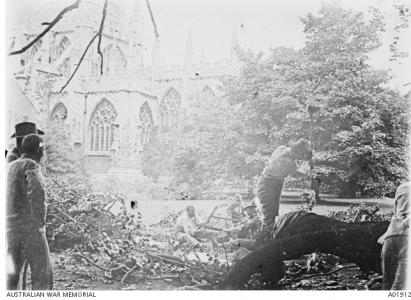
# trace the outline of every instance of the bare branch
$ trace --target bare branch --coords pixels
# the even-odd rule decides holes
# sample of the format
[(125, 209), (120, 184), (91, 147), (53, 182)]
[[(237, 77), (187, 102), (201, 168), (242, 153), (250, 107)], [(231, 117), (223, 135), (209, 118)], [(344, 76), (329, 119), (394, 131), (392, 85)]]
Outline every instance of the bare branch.
[(75, 69), (70, 77), (64, 85), (60, 90), (59, 93), (60, 93), (65, 89), (72, 79), (76, 73), (80, 66), (91, 45), (94, 41), (99, 35), (98, 33), (93, 36), (93, 37), (90, 41), (82, 55)]
[(91, 264), (100, 269), (104, 271), (108, 272), (111, 270), (107, 268), (99, 265), (94, 262), (89, 258), (81, 254), (77, 253), (73, 253), (73, 255), (77, 256), (84, 259)]
[(350, 268), (354, 268), (359, 269), (359, 267), (355, 264), (348, 264), (348, 265), (337, 268), (327, 273), (313, 274), (309, 275), (294, 279), (292, 280), (295, 281), (304, 280), (309, 278), (318, 277), (328, 276), (335, 273), (340, 271), (344, 269)]
[(107, 8), (108, 0), (105, 0), (104, 6), (103, 9), (103, 13), (99, 29), (98, 33), (99, 39), (98, 41), (97, 52), (99, 55), (101, 60), (100, 67), (100, 74), (103, 75), (103, 54), (101, 51), (101, 43), (103, 32), (104, 24), (106, 16), (106, 12)]
[(129, 271), (128, 270), (121, 280), (121, 283), (125, 283), (124, 282), (130, 274), (134, 272), (138, 267), (139, 269), (139, 265), (138, 264), (134, 265)]
[(154, 28), (154, 32), (155, 36), (158, 40), (159, 37), (159, 34), (156, 22), (155, 23), (154, 15), (151, 8), (149, 1), (150, 0), (146, 0), (147, 7), (149, 11), (150, 17)]
[(65, 84), (60, 90), (59, 93), (60, 93), (65, 89), (72, 79), (78, 70), (82, 62), (88, 51), (88, 50), (96, 38), (99, 37), (97, 49), (97, 53), (100, 55), (101, 59), (101, 74), (103, 74), (103, 55), (100, 48), (101, 44), (102, 32), (103, 32), (105, 17), (106, 19), (106, 13), (108, 0), (105, 0), (104, 6), (103, 8), (102, 17), (99, 29), (97, 33), (93, 36), (82, 55), (80, 58), (78, 63), (75, 69)]
[(78, 8), (79, 4), (80, 4), (81, 0), (76, 0), (76, 2), (69, 6), (65, 8), (57, 15), (53, 21), (51, 21), (45, 29), (30, 42), (19, 50), (13, 51), (8, 54), (10, 56), (19, 54), (23, 53), (34, 45), (48, 32), (61, 20), (66, 13), (74, 9)]

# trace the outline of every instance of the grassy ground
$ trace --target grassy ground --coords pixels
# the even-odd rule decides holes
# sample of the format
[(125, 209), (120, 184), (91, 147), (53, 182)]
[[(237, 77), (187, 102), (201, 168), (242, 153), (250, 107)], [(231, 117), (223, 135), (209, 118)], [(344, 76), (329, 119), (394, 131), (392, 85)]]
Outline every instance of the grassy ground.
[[(169, 211), (178, 212), (182, 210), (188, 205), (193, 205), (199, 214), (204, 217), (208, 216), (215, 206), (222, 204), (228, 204), (228, 201), (214, 200), (204, 200), (200, 201), (140, 201), (138, 204), (138, 208), (141, 212), (144, 222), (151, 224), (158, 222), (164, 214)], [(372, 205), (379, 204), (381, 208), (381, 213), (390, 213), (393, 209), (393, 203), (383, 199), (349, 199), (325, 198), (323, 203), (314, 206), (313, 212), (323, 215), (327, 215), (331, 211), (336, 211), (347, 210), (351, 204), (364, 202), (368, 205)], [(282, 214), (297, 209), (301, 204), (297, 197), (293, 198), (286, 197), (282, 200), (279, 213)]]

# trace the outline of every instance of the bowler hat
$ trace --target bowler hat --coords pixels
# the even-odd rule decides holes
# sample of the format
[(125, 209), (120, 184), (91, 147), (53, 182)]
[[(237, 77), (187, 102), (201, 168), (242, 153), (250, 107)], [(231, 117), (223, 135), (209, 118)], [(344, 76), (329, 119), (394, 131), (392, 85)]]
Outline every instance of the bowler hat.
[(35, 134), (44, 135), (44, 133), (43, 131), (36, 128), (36, 124), (31, 122), (21, 122), (23, 123), (16, 124), (15, 127), (15, 133), (10, 137), (13, 138), (20, 138), (25, 136), (29, 134)]

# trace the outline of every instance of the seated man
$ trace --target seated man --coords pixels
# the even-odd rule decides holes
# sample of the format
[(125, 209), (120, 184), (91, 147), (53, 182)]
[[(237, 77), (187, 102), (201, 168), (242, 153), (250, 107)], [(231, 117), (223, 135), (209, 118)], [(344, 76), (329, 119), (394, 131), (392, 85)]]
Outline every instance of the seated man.
[(237, 237), (229, 242), (231, 246), (243, 247), (250, 250), (254, 249), (254, 242), (256, 235), (260, 232), (262, 227), (262, 223), (261, 219), (257, 214), (256, 205), (252, 204), (244, 208), (248, 219), (240, 225), (237, 226), (232, 229), (233, 235)]
[(242, 205), (242, 199), (241, 195), (237, 194), (236, 193), (235, 197), (230, 199), (231, 200), (231, 204), (228, 207), (228, 211), (229, 215), (232, 220), (232, 224), (235, 225), (239, 224), (241, 222), (242, 218), (242, 212), (243, 214)]
[(204, 231), (204, 229), (201, 229), (202, 224), (198, 222), (195, 212), (194, 206), (188, 205), (186, 208), (177, 219), (176, 224), (176, 232), (175, 237), (178, 241), (182, 241), (187, 243), (190, 245), (197, 246), (200, 242), (197, 240), (201, 235)]

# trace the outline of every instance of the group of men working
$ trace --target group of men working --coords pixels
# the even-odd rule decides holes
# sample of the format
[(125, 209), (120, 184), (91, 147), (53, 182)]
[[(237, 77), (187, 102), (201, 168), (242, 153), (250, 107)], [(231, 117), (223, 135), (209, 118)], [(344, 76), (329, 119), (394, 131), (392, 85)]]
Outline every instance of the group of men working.
[(186, 243), (195, 247), (200, 245), (201, 241), (206, 240), (211, 240), (214, 242), (222, 241), (227, 242), (230, 240), (230, 245), (235, 245), (239, 247), (245, 247), (252, 250), (253, 242), (256, 235), (260, 230), (261, 226), (261, 222), (259, 217), (257, 214), (256, 206), (254, 203), (243, 208), (241, 200), (237, 200), (229, 205), (229, 218), (217, 217), (221, 219), (228, 220), (232, 225), (227, 229), (208, 226), (207, 222), (199, 222), (194, 207), (191, 205), (187, 206), (181, 213), (177, 219), (176, 224), (175, 238), (179, 241)]
[[(45, 229), (46, 207), (46, 195), (40, 165), (44, 147), (42, 139), (39, 135), (44, 133), (39, 131), (34, 123), (25, 122), (16, 125), (16, 132), (13, 136), (16, 140), (16, 146), (7, 157), (8, 166), (7, 195), (7, 233), (8, 253), (11, 257), (13, 268), (8, 277), (7, 286), (10, 290), (17, 289), (25, 264), (30, 265), (32, 285), (33, 289), (53, 289), (53, 275)], [(312, 154), (309, 143), (306, 139), (300, 139), (289, 147), (281, 146), (275, 149), (261, 175), (258, 185), (258, 198), (261, 205), (263, 218), (262, 226), (263, 230), (271, 231), (279, 212), (280, 198), (285, 179), (288, 175), (299, 176), (307, 176), (302, 172), (298, 170), (296, 161), (303, 160), (311, 162)], [(406, 251), (408, 244), (408, 205), (410, 182), (398, 188), (396, 198), (394, 216), (390, 226), (384, 238), (382, 256), (384, 275), (384, 289), (394, 289), (404, 288), (404, 276), (406, 261)], [(176, 224), (176, 239), (198, 246), (202, 237), (206, 237), (205, 224), (197, 221), (194, 206), (188, 206), (184, 212), (178, 217)], [(259, 226), (255, 205), (251, 205), (243, 209), (249, 217), (245, 223), (241, 222), (243, 212), (234, 210), (232, 214), (233, 224), (232, 230), (240, 232), (245, 228), (246, 234), (242, 236), (237, 233), (235, 244), (252, 249), (254, 236), (250, 233), (251, 229), (256, 232)], [(241, 208), (241, 198), (239, 202)]]
[[(279, 213), (280, 198), (285, 178), (289, 175), (300, 177), (308, 175), (298, 169), (296, 162), (301, 160), (308, 161), (312, 170), (312, 154), (309, 143), (306, 139), (300, 139), (290, 147), (280, 146), (274, 150), (259, 179), (257, 192), (259, 201), (261, 205), (263, 218), (263, 222), (260, 230), (265, 231), (272, 232), (276, 219)], [(394, 215), (387, 231), (378, 241), (383, 244), (381, 256), (383, 275), (383, 289), (388, 290), (390, 289), (399, 290), (407, 288), (406, 282), (407, 258), (409, 223), (409, 198), (411, 182), (407, 182), (398, 187), (395, 198)], [(184, 220), (193, 224), (191, 231), (184, 231), (184, 227), (179, 227), (178, 231), (177, 238), (189, 242), (199, 243), (196, 237), (198, 232), (204, 231), (204, 228), (200, 229), (202, 224), (197, 221), (195, 222), (190, 221), (190, 215), (195, 217), (194, 208), (191, 206), (186, 209), (192, 212)], [(234, 203), (230, 206), (230, 210), (234, 225), (238, 224), (241, 217), (239, 207), (241, 207), (241, 201), (237, 198)], [(250, 250), (254, 249), (254, 236), (248, 239), (240, 238), (231, 241), (231, 243)], [(319, 197), (319, 178), (314, 176), (311, 186), (315, 191), (315, 196), (318, 201)], [(254, 220), (250, 222), (256, 226), (258, 217), (254, 208), (250, 210), (249, 220)]]

